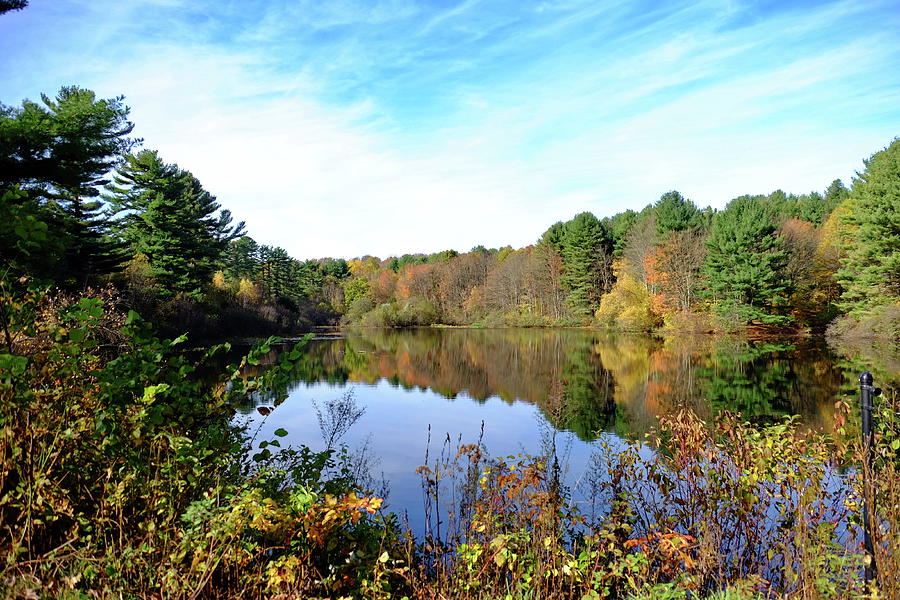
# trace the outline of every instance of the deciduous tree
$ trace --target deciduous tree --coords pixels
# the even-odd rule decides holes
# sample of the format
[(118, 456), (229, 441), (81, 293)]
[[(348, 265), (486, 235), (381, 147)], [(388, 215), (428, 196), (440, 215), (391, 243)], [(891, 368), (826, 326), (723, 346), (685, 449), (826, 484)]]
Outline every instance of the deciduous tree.
[(691, 228), (683, 230), (671, 232), (657, 248), (653, 255), (655, 259), (655, 274), (658, 278), (657, 292), (666, 298), (665, 304), (675, 310), (683, 312), (690, 311), (696, 302), (703, 283), (701, 269), (707, 252), (706, 243), (707, 234), (701, 228)]

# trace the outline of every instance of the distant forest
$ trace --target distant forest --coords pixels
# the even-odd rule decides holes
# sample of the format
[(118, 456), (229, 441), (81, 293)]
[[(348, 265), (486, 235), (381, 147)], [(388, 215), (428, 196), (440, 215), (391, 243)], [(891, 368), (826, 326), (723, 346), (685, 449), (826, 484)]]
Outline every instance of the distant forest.
[(154, 320), (165, 329), (232, 336), (299, 331), (314, 325), (338, 323), (385, 327), (434, 325), (528, 326), (587, 325), (637, 331), (737, 331), (746, 328), (809, 330), (866, 333), (900, 341), (900, 139), (871, 156), (848, 188), (838, 179), (822, 190), (799, 195), (782, 192), (736, 197), (721, 210), (699, 207), (676, 191), (668, 191), (642, 209), (599, 218), (588, 211), (549, 226), (534, 244), (521, 249), (476, 247), (462, 254), (454, 250), (380, 258), (297, 260), (280, 247), (257, 243), (193, 174), (148, 149), (140, 149), (123, 98), (100, 99), (90, 90), (64, 86), (56, 96), (0, 108), (0, 277), (7, 291), (56, 287), (66, 291), (110, 286), (117, 302)]

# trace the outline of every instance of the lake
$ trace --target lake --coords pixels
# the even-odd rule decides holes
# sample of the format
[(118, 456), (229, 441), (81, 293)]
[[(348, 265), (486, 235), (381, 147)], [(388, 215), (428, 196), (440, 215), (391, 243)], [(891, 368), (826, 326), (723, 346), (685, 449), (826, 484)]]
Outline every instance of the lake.
[[(708, 336), (655, 337), (647, 335), (618, 335), (578, 329), (428, 329), (362, 330), (321, 335), (309, 342), (287, 399), (264, 417), (252, 405), (244, 409), (257, 440), (270, 440), (278, 427), (288, 431), (285, 441), (323, 450), (326, 438), (340, 434), (335, 444), (345, 444), (357, 457), (376, 489), (387, 487), (389, 509), (406, 515), (413, 530), (419, 532), (423, 518), (423, 493), (417, 467), (443, 453), (452, 455), (458, 444), (481, 442), (491, 455), (557, 454), (567, 485), (587, 503), (591, 497), (592, 461), (600, 438), (610, 444), (643, 436), (657, 425), (657, 418), (686, 405), (706, 419), (724, 410), (739, 412), (750, 421), (765, 424), (796, 414), (807, 427), (830, 432), (836, 399), (854, 396), (860, 369), (869, 367), (882, 387), (897, 385), (896, 357), (870, 356), (871, 366), (833, 351), (820, 338), (764, 341)], [(339, 429), (354, 421), (344, 434)]]

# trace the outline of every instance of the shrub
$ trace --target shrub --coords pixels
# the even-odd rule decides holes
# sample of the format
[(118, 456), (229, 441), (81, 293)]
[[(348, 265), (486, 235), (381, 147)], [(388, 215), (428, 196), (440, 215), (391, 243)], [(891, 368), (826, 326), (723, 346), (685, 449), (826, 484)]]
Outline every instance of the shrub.
[(684, 312), (674, 312), (665, 317), (663, 325), (663, 330), (667, 332), (700, 333), (707, 333), (715, 330), (716, 326), (715, 319), (708, 313)]
[(858, 316), (844, 315), (836, 319), (828, 326), (827, 333), (830, 337), (845, 338), (849, 340), (881, 340), (900, 347), (900, 303), (876, 307)]
[[(487, 313), (478, 324), (479, 326), (493, 328), (516, 327), (547, 327), (560, 324), (555, 322), (549, 317), (531, 312), (530, 310), (525, 309), (521, 310), (504, 313)], [(567, 323), (573, 325), (578, 323)]]
[(115, 311), (113, 298), (102, 296), (76, 298), (8, 294), (0, 298), (4, 329), (0, 349), (0, 499), (0, 593), (5, 597), (243, 597), (270, 594), (386, 596), (397, 577), (398, 538), (396, 522), (376, 517), (382, 501), (353, 488), (330, 452), (315, 454), (304, 448), (281, 448), (278, 437), (260, 442), (252, 460), (248, 460), (249, 440), (231, 421), (234, 406), (262, 394), (277, 403), (286, 396), (289, 373), (301, 356), (298, 347), (283, 353), (270, 369), (245, 376), (248, 366), (259, 366), (275, 339), (255, 347), (239, 364), (228, 369), (210, 386), (195, 371), (223, 347), (212, 349), (192, 359), (178, 350), (185, 336), (169, 341), (156, 339), (135, 312), (125, 315)]
[(374, 302), (366, 296), (364, 296), (355, 300), (349, 307), (343, 318), (344, 323), (355, 323), (360, 321), (364, 315), (374, 308)]
[(660, 317), (652, 311), (650, 294), (644, 286), (628, 273), (621, 273), (611, 291), (602, 298), (600, 305), (595, 315), (598, 324), (605, 327), (628, 331), (651, 331), (661, 323)]
[(357, 485), (345, 451), (281, 447), (282, 428), (269, 440), (252, 441), (231, 420), (234, 406), (264, 397), (276, 405), (286, 397), (291, 372), (303, 358), (301, 348), (288, 349), (266, 370), (275, 338), (258, 346), (210, 385), (195, 375), (218, 348), (191, 358), (179, 350), (185, 339), (158, 340), (135, 313), (120, 313), (113, 294), (101, 292), (82, 298), (25, 293), (0, 295), (0, 557), (0, 594), (5, 597), (140, 598), (352, 597), (481, 598), (833, 598), (900, 597), (900, 424), (896, 394), (879, 400), (873, 485), (875, 554), (879, 568), (878, 596), (865, 594), (860, 579), (861, 447), (840, 437), (852, 427), (847, 403), (838, 403), (837, 436), (807, 432), (793, 419), (760, 429), (727, 412), (708, 425), (687, 409), (661, 421), (650, 447), (640, 441), (600, 441), (580, 497), (563, 485), (555, 455), (490, 458), (480, 443), (451, 448), (449, 437), (438, 459), (420, 468), (426, 500), (426, 536), (418, 546), (401, 536), (396, 517), (381, 515), (382, 500)]
[(398, 325), (400, 321), (399, 311), (394, 303), (384, 303), (377, 306), (365, 315), (359, 320), (359, 324), (365, 327), (394, 327)]
[[(842, 481), (833, 458), (839, 454), (830, 436), (805, 433), (793, 419), (760, 430), (727, 413), (710, 426), (685, 409), (660, 424), (654, 453), (639, 442), (601, 442), (585, 482), (590, 511), (561, 484), (554, 456), (490, 458), (480, 445), (460, 445), (454, 454), (446, 442), (437, 460), (420, 468), (429, 516), (423, 561), (432, 566), (413, 587), (429, 597), (466, 598), (692, 598), (739, 599), (804, 597), (821, 599), (863, 597), (858, 539), (855, 534), (861, 492), (854, 478)], [(884, 597), (893, 597), (896, 559), (896, 478), (892, 470), (881, 483), (884, 526), (878, 544)]]
[(419, 296), (412, 296), (401, 308), (397, 316), (397, 325), (402, 326), (425, 326), (434, 324), (439, 322), (440, 318), (439, 312), (436, 306), (430, 301)]

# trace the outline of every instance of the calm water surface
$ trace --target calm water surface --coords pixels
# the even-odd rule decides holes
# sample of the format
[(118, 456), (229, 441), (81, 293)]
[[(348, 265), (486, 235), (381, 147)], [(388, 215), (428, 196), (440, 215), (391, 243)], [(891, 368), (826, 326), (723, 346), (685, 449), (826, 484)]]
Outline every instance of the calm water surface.
[[(415, 469), (424, 463), (427, 448), (433, 461), (445, 443), (455, 450), (457, 443), (481, 442), (493, 456), (556, 452), (568, 483), (575, 493), (590, 498), (589, 467), (599, 436), (611, 443), (642, 436), (658, 424), (657, 418), (686, 405), (705, 418), (724, 410), (739, 412), (752, 421), (767, 423), (795, 414), (812, 429), (830, 430), (835, 400), (853, 395), (861, 360), (841, 357), (817, 339), (759, 342), (703, 336), (662, 339), (644, 335), (614, 335), (581, 330), (535, 330), (417, 329), (413, 330), (366, 330), (319, 337), (309, 343), (288, 398), (264, 418), (251, 405), (245, 408), (260, 441), (271, 439), (276, 428), (288, 430), (287, 442), (323, 449), (325, 445), (318, 418), (328, 402), (351, 393), (356, 406), (365, 411), (339, 442), (369, 457), (372, 477), (389, 483), (388, 507), (407, 516), (414, 530), (420, 530), (423, 514), (421, 480)], [(883, 387), (897, 384), (896, 357), (871, 358), (863, 367), (872, 369)]]

